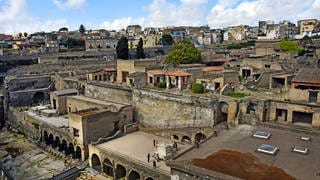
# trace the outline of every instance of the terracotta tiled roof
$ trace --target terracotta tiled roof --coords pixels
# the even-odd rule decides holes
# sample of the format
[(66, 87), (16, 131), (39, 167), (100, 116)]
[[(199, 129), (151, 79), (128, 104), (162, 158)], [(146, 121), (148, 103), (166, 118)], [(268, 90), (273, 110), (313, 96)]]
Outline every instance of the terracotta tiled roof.
[(245, 53), (247, 52), (239, 51), (233, 51), (229, 54), (233, 56), (239, 56), (247, 54)]
[(220, 57), (216, 58), (212, 61), (217, 62), (229, 62), (230, 60), (230, 58)]
[(184, 76), (190, 76), (192, 75), (188, 73), (183, 71), (167, 71), (165, 74), (169, 76), (181, 76), (179, 77)]
[(218, 71), (223, 71), (224, 69), (224, 67), (222, 66), (207, 66), (209, 67), (205, 67), (201, 70), (203, 70), (203, 72)]

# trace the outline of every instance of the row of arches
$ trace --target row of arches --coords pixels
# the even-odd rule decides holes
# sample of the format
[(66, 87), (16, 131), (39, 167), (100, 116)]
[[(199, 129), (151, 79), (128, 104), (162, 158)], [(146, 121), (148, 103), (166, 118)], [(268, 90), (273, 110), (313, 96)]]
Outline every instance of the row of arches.
[[(119, 164), (114, 165), (111, 161), (107, 158), (103, 160), (102, 165), (100, 159), (97, 154), (92, 154), (91, 159), (91, 164), (92, 168), (99, 172), (101, 172), (108, 176), (112, 177), (116, 179), (126, 178), (126, 176), (128, 180), (142, 180), (142, 177), (138, 171), (132, 170), (129, 172), (127, 172), (127, 170), (123, 165)], [(153, 180), (152, 176), (145, 179), (148, 180)]]
[(54, 136), (51, 132), (49, 135), (47, 131), (44, 131), (43, 134), (43, 139), (46, 145), (58, 150), (58, 151), (63, 152), (66, 156), (70, 155), (75, 159), (81, 159), (81, 149), (79, 146), (73, 147), (75, 146), (71, 143), (68, 143), (65, 139), (59, 140), (61, 139), (57, 136)]
[[(187, 135), (182, 136), (180, 140), (179, 136), (174, 134), (173, 136), (172, 134), (172, 139), (176, 141), (178, 141), (184, 143), (192, 143), (192, 141), (190, 137), (191, 136), (185, 136)], [(200, 142), (204, 141), (207, 137), (202, 133), (197, 133), (194, 137), (194, 141)]]

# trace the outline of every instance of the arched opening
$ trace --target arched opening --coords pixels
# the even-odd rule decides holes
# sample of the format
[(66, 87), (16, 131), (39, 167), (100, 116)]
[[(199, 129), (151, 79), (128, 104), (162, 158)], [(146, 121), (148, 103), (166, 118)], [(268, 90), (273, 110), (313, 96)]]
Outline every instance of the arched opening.
[(172, 140), (179, 141), (179, 137), (176, 135), (172, 135)]
[(132, 170), (129, 175), (128, 180), (140, 180), (140, 174), (137, 172), (133, 170)]
[(54, 140), (53, 134), (50, 134), (48, 138), (48, 145), (51, 145), (53, 148), (53, 146), (54, 142), (53, 144)]
[(145, 180), (155, 180), (153, 178), (149, 177)]
[(184, 143), (191, 143), (191, 138), (187, 136), (183, 136), (181, 139), (181, 142)]
[(91, 162), (92, 168), (99, 172), (101, 171), (101, 163), (99, 157), (95, 154), (94, 153), (91, 157)]
[(126, 175), (126, 171), (125, 167), (121, 165), (117, 165), (116, 170), (116, 179), (124, 178)]
[(60, 140), (58, 136), (55, 138), (55, 139), (53, 147), (55, 148), (60, 147)]
[(45, 98), (45, 94), (42, 92), (38, 92), (34, 94), (33, 98), (33, 102), (34, 104), (38, 104), (42, 102), (44, 102)]
[(72, 156), (72, 158), (75, 158), (75, 154), (74, 147), (72, 143), (69, 143), (68, 150), (68, 154)]
[(61, 146), (59, 147), (61, 147), (60, 150), (61, 151), (67, 154), (67, 144), (66, 140), (62, 140)]
[(110, 160), (109, 159), (105, 159), (103, 163), (103, 172), (108, 176), (114, 177), (113, 176), (113, 166)]
[(49, 139), (47, 131), (44, 131), (43, 135), (44, 143), (45, 141), (46, 145), (50, 145), (49, 144), (48, 138)]
[(77, 159), (81, 159), (82, 158), (81, 155), (81, 149), (78, 145), (76, 148), (75, 157)]
[(197, 133), (195, 136), (195, 141), (200, 142), (204, 141), (206, 138), (206, 136), (202, 133)]
[(225, 102), (220, 102), (219, 105), (219, 113), (217, 123), (223, 122), (228, 120), (228, 113), (229, 105)]

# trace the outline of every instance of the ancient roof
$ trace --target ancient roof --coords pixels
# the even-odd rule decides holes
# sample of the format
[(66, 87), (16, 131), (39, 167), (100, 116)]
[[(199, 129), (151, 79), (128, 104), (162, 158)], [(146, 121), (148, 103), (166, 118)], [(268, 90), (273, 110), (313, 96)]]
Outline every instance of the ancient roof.
[(202, 69), (204, 73), (205, 72), (218, 71), (223, 71), (224, 69), (224, 67), (222, 66), (207, 66), (209, 67), (205, 67)]
[(318, 68), (302, 68), (297, 75), (293, 78), (292, 82), (306, 83), (319, 84), (320, 84), (320, 69)]
[(229, 62), (230, 60), (230, 58), (220, 57), (216, 58), (212, 61), (215, 62)]
[(104, 68), (104, 71), (108, 72), (112, 72), (117, 71), (117, 69), (115, 68), (110, 67), (112, 68)]
[(181, 77), (186, 76), (190, 76), (192, 75), (188, 73), (183, 71), (167, 71), (165, 74), (169, 76), (177, 76)]
[(135, 77), (146, 74), (143, 72), (134, 72), (128, 75), (128, 77), (132, 77), (130, 78)]
[(59, 95), (57, 96), (66, 95), (72, 94), (76, 94), (79, 92), (75, 89), (62, 89), (64, 90), (59, 90), (54, 92), (54, 94)]

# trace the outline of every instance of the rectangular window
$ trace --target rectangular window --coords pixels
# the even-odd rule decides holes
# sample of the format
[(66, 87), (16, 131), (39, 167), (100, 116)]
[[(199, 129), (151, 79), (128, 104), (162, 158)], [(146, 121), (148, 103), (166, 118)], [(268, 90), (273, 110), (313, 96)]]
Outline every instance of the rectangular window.
[(316, 91), (309, 91), (309, 103), (316, 104), (317, 104), (318, 92)]
[(127, 82), (127, 77), (129, 74), (129, 72), (123, 71), (122, 72), (122, 82), (125, 83)]
[(152, 84), (153, 82), (153, 78), (151, 77), (149, 77), (149, 83)]
[(73, 133), (74, 137), (79, 137), (79, 130), (75, 128), (73, 128)]

